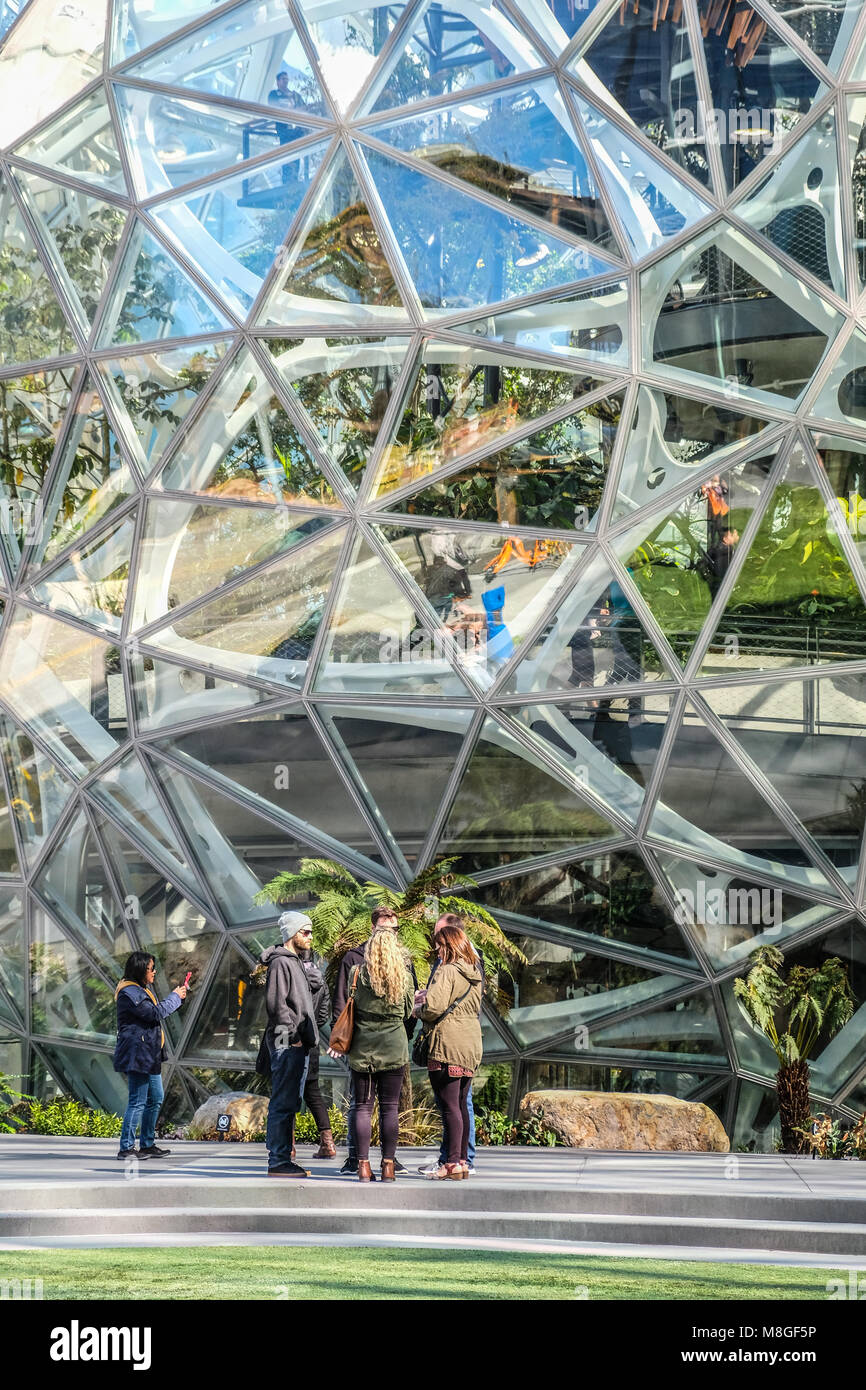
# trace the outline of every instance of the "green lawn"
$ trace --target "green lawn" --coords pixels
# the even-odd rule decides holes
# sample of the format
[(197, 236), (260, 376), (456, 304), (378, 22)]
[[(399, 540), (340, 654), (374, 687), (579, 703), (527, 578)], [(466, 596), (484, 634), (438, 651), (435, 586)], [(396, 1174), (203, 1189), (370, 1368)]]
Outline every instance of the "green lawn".
[(228, 1246), (224, 1247), (15, 1251), (0, 1251), (0, 1280), (42, 1277), (44, 1299), (114, 1299), (123, 1298), (255, 1300), (302, 1297), (313, 1299), (483, 1299), (698, 1300), (827, 1299), (827, 1279), (846, 1276), (842, 1270), (807, 1268), (480, 1251), (420, 1250), (362, 1247)]

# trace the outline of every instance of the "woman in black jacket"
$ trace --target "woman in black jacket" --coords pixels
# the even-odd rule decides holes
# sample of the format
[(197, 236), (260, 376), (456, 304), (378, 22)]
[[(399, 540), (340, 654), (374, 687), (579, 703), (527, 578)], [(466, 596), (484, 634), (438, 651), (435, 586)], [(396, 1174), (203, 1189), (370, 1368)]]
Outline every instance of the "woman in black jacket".
[(135, 1154), (135, 1132), (141, 1123), (138, 1158), (161, 1158), (170, 1152), (155, 1145), (155, 1126), (164, 1096), (161, 1075), (165, 1038), (161, 1021), (179, 1007), (186, 997), (186, 985), (177, 986), (162, 1002), (158, 1002), (152, 988), (155, 976), (154, 956), (138, 950), (128, 957), (123, 976), (115, 992), (117, 1008), (117, 1041), (114, 1056), (114, 1069), (128, 1076), (128, 1105), (124, 1116), (118, 1159), (124, 1159)]

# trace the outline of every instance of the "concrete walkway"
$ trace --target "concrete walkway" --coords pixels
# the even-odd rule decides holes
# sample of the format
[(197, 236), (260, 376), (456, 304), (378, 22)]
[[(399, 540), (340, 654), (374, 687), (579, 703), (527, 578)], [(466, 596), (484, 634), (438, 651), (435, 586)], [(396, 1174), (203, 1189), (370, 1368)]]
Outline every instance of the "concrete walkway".
[(395, 1184), (366, 1186), (338, 1173), (345, 1151), (332, 1162), (311, 1160), (312, 1147), (299, 1146), (299, 1160), (312, 1172), (309, 1181), (268, 1181), (264, 1146), (173, 1142), (171, 1158), (129, 1166), (116, 1160), (116, 1141), (3, 1135), (0, 1139), (0, 1249), (17, 1248), (259, 1244), (396, 1245), (485, 1248), (808, 1265), (866, 1270), (866, 1163), (816, 1161), (779, 1156), (670, 1153), (636, 1154), (518, 1148), (480, 1150), (476, 1176), (464, 1183), (427, 1182), (413, 1171), (432, 1151), (402, 1150), (399, 1156), (412, 1172)]

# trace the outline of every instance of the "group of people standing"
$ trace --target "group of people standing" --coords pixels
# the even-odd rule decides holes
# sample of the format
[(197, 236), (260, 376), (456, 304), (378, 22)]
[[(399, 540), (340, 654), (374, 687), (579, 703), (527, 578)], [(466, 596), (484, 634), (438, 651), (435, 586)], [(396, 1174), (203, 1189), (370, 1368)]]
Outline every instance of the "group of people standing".
[[(457, 1180), (473, 1172), (475, 1134), (471, 1084), (482, 1057), (480, 1014), (484, 980), (483, 964), (457, 914), (443, 914), (433, 926), (434, 962), (426, 987), (420, 989), (410, 956), (399, 940), (399, 919), (391, 907), (377, 906), (371, 914), (371, 937), (342, 957), (332, 1000), (324, 976), (312, 953), (312, 922), (300, 911), (284, 912), (279, 920), (281, 943), (263, 951), (260, 960), (265, 969), (267, 1024), (256, 1068), (271, 1075), (271, 1096), (267, 1123), (268, 1177), (308, 1177), (308, 1171), (295, 1162), (294, 1120), (305, 1101), (319, 1130), (318, 1158), (335, 1158), (336, 1147), (319, 1081), (320, 1044), (334, 1020), (354, 1016), (344, 1052), (327, 1047), (329, 1054), (347, 1067), (349, 1079), (348, 1156), (341, 1170), (365, 1182), (374, 1181), (370, 1158), (373, 1107), (378, 1099), (382, 1181), (393, 1181), (404, 1169), (397, 1159), (400, 1096), (410, 1057), (410, 1041), (421, 1023), (413, 1060), (426, 1068), (444, 1129), (438, 1159), (418, 1170), (427, 1178)], [(182, 985), (160, 1003), (152, 992), (153, 958), (138, 952), (129, 960), (118, 992), (118, 1043), (114, 1066), (129, 1073), (129, 1100), (118, 1158), (134, 1153), (135, 1128), (141, 1122), (140, 1157), (163, 1157), (169, 1152), (155, 1146), (154, 1129), (162, 1094), (158, 1076), (164, 1042), (162, 1019), (181, 1004), (187, 990)], [(140, 1041), (148, 1033), (151, 1040), (139, 1057)]]

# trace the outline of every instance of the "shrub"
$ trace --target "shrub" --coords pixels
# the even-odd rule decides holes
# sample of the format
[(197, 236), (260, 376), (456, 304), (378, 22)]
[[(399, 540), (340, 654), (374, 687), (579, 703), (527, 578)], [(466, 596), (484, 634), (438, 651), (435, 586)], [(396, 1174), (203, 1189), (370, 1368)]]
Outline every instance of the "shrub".
[(533, 1115), (527, 1120), (512, 1121), (502, 1110), (480, 1109), (476, 1111), (476, 1139), (478, 1144), (494, 1146), (511, 1145), (523, 1145), (547, 1147), (553, 1147), (561, 1143), (553, 1131), (546, 1128), (540, 1115)]
[[(315, 1120), (311, 1112), (305, 1111), (296, 1115), (295, 1124), (295, 1140), (299, 1143), (318, 1143), (319, 1133)], [(346, 1139), (348, 1130), (346, 1115), (335, 1106), (330, 1106), (329, 1111), (329, 1124), (335, 1140), (338, 1142)]]
[(10, 1086), (10, 1082), (21, 1078), (0, 1073), (0, 1133), (17, 1133), (25, 1126), (28, 1105), (34, 1098)]
[(94, 1110), (84, 1103), (69, 1097), (61, 1097), (46, 1103), (35, 1099), (30, 1101), (29, 1112), (23, 1125), (24, 1132), (47, 1135), (110, 1138), (118, 1137), (122, 1129), (122, 1117), (99, 1110)]

